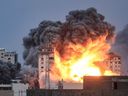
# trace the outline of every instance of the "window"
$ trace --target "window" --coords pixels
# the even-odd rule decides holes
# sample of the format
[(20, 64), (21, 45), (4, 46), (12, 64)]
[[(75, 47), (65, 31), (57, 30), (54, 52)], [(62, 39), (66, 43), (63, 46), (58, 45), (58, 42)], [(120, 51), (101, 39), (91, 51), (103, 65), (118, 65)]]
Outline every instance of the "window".
[(54, 57), (49, 57), (49, 59), (54, 59)]
[(9, 56), (7, 53), (5, 56)]
[(121, 61), (119, 61), (118, 64), (121, 64)]
[(117, 89), (117, 82), (114, 82), (114, 89)]
[(117, 82), (112, 82), (112, 89), (117, 90), (118, 89)]
[(9, 61), (11, 58), (8, 58)]
[(48, 49), (49, 52), (52, 52), (52, 49)]

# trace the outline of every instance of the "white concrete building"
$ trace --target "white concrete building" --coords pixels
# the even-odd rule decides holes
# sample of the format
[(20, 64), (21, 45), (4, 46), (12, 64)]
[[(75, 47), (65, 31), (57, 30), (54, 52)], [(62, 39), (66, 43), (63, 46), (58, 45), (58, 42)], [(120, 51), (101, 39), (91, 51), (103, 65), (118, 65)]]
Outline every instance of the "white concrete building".
[[(26, 84), (21, 82), (21, 80), (12, 80), (12, 83), (11, 84), (2, 84), (0, 85), (0, 96), (25, 96), (28, 95), (26, 94), (26, 91), (28, 89), (28, 84), (27, 83)], [(4, 95), (1, 95), (1, 94), (4, 94)], [(5, 93), (8, 92), (8, 93)], [(5, 94), (7, 94), (5, 95)]]
[(109, 69), (113, 72), (118, 74), (121, 75), (121, 57), (113, 53), (109, 53), (109, 57), (106, 61), (107, 64)]
[(0, 96), (14, 96), (11, 84), (0, 84)]
[(14, 64), (17, 62), (17, 53), (15, 52), (5, 52), (7, 51), (3, 48), (0, 48), (0, 60), (4, 62), (8, 62)]
[(54, 59), (54, 55), (53, 51), (55, 51), (50, 47), (43, 47), (38, 57), (38, 66), (39, 76), (39, 80), (40, 88), (46, 89), (50, 89), (50, 67), (52, 63), (53, 65)]
[(27, 94), (26, 90), (27, 91), (29, 84), (27, 83), (23, 83), (19, 80), (13, 80), (11, 86), (12, 84), (12, 89), (14, 93), (14, 96), (27, 96), (26, 92)]

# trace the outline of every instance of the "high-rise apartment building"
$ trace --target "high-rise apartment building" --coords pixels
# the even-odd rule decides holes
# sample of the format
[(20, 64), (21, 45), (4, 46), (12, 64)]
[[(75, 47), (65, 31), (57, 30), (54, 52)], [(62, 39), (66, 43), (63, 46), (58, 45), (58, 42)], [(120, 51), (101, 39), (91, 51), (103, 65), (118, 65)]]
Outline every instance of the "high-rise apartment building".
[(39, 77), (40, 88), (50, 89), (50, 67), (52, 63), (53, 65), (54, 59), (54, 55), (53, 51), (54, 51), (52, 47), (47, 46), (46, 48), (46, 46), (42, 48), (40, 53), (38, 57), (38, 63)]

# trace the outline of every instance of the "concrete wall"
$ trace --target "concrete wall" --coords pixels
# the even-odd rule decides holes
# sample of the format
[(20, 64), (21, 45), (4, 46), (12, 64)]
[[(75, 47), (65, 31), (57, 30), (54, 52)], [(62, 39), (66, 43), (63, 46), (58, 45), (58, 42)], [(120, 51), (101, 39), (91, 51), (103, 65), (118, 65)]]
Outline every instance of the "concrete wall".
[(12, 89), (14, 92), (14, 96), (26, 96), (26, 91), (28, 88), (28, 84), (26, 83), (27, 84), (21, 83), (12, 83)]
[(13, 91), (9, 90), (0, 90), (0, 96), (13, 96)]
[(82, 95), (81, 95), (83, 90), (74, 90), (76, 89), (72, 90), (69, 89), (65, 90), (67, 89), (63, 90), (59, 90), (53, 89), (55, 90), (28, 90), (27, 92), (27, 96), (84, 96)]
[(71, 90), (67, 89), (69, 90), (28, 90), (27, 92), (27, 96), (128, 96), (128, 89), (124, 90)]
[(83, 88), (87, 90), (100, 89), (109, 90), (116, 89), (115, 87), (117, 87), (117, 89), (123, 89), (128, 89), (128, 76), (85, 76), (84, 79)]
[[(85, 78), (84, 76), (84, 81), (83, 85), (84, 89), (64, 89), (58, 90), (60, 89), (56, 90), (58, 89), (50, 90), (41, 89), (33, 90), (27, 90), (27, 96), (128, 96), (128, 76), (98, 76), (100, 77), (92, 76), (86, 76)], [(113, 84), (115, 83), (116, 81), (116, 87), (118, 88), (113, 88), (114, 86)]]

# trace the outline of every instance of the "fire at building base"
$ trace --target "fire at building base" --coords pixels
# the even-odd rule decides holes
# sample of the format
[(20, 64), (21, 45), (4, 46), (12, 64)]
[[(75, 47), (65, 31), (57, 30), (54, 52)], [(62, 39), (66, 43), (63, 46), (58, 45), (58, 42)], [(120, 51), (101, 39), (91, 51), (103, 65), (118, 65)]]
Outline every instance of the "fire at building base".
[(27, 90), (27, 96), (128, 96), (128, 76), (85, 76), (83, 82), (83, 89), (39, 89)]

